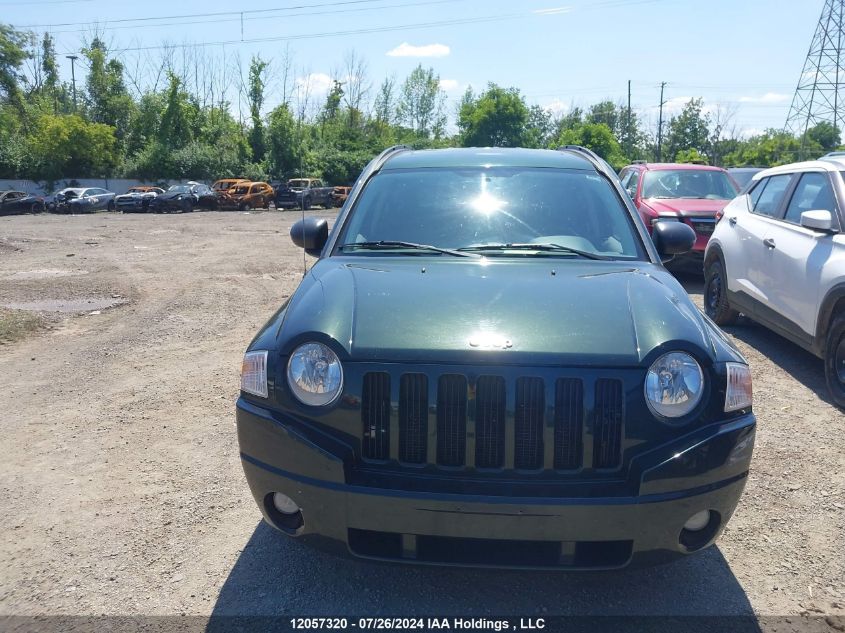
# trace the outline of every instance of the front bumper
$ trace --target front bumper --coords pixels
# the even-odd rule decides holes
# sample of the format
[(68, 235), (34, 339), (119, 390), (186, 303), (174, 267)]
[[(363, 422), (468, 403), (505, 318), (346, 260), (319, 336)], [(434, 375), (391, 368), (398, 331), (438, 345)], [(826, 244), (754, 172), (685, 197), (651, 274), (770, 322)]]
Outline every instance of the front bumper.
[[(311, 441), (283, 416), (241, 399), (237, 407), (237, 423), (242, 463), (251, 491), (266, 521), (287, 534), (327, 549), (369, 559), (428, 564), (530, 568), (605, 569), (662, 562), (694, 552), (712, 543), (731, 516), (744, 488), (753, 447), (756, 422), (753, 414), (711, 425), (637, 458), (628, 471), (637, 495), (566, 498), (471, 495), (378, 488), (347, 483), (348, 465), (342, 456)], [(275, 509), (272, 500), (274, 491), (289, 496), (301, 509), (301, 520), (293, 523)], [(684, 533), (684, 524), (693, 514), (710, 509), (712, 522), (699, 533)]]

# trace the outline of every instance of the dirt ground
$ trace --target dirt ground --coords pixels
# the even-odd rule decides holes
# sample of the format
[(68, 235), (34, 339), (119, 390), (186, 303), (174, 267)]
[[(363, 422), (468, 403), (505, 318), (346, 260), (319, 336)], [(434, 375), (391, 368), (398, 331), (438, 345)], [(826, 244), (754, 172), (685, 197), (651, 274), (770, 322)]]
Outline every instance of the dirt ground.
[[(821, 361), (749, 321), (727, 330), (752, 364), (759, 429), (751, 476), (740, 506), (717, 547), (669, 566), (607, 574), (507, 573), (378, 565), (317, 553), (263, 526), (241, 471), (233, 421), (241, 355), (254, 332), (295, 288), (302, 274), (303, 256), (287, 237), (296, 212), (159, 215), (20, 216), (0, 218), (0, 307), (37, 315), (34, 333), (0, 345), (0, 432), (3, 438), (0, 483), (0, 615), (68, 614), (207, 615), (214, 614), (360, 615), (631, 614), (791, 616), (845, 614), (845, 417), (827, 398)], [(683, 282), (700, 304), (701, 282), (691, 277)]]

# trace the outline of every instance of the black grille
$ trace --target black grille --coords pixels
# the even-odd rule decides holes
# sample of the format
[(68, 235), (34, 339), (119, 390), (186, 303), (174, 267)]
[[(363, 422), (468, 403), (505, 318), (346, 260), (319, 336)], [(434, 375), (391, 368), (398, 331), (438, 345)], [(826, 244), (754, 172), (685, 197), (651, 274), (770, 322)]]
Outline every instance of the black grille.
[(504, 378), (495, 376), (480, 376), (476, 385), (476, 450), (475, 461), (477, 467), (486, 468), (501, 468), (504, 464), (505, 424), (505, 411), (506, 389)]
[(399, 423), (399, 459), (404, 462), (417, 464), (425, 462), (427, 457), (428, 397), (428, 388), (427, 377), (423, 374), (403, 374), (400, 381)]
[(622, 384), (619, 380), (607, 379), (600, 379), (596, 382), (595, 399), (595, 412), (593, 464), (595, 468), (615, 468), (620, 465), (621, 455), (621, 443), (624, 405)]
[(583, 382), (579, 379), (557, 379), (555, 394), (554, 445), (554, 468), (560, 470), (568, 470), (580, 468), (582, 459), (583, 388)]
[(543, 464), (543, 414), (545, 405), (543, 381), (539, 378), (519, 378), (517, 381), (515, 415), (515, 443), (514, 466), (519, 469), (533, 469), (540, 468)]
[(437, 411), (437, 463), (446, 466), (461, 466), (465, 464), (466, 444), (466, 422), (467, 382), (465, 377), (460, 375), (442, 375), (438, 382)]
[(365, 458), (383, 460), (389, 459), (390, 431), (390, 376), (386, 373), (365, 373), (363, 382), (362, 405), (363, 440), (362, 445), (362, 453)]

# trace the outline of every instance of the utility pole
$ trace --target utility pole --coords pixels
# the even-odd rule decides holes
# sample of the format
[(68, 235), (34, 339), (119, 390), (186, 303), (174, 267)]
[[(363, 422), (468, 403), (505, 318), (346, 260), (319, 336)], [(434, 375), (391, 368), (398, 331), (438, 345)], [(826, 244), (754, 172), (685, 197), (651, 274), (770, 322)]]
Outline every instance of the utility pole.
[(72, 74), (72, 85), (73, 95), (74, 113), (77, 109), (77, 96), (76, 92), (75, 71), (75, 62), (79, 57), (76, 55), (67, 55), (66, 58), (71, 60)]
[(631, 80), (628, 80), (627, 105), (627, 119), (625, 137), (626, 149), (626, 153), (629, 159), (632, 158), (631, 127), (632, 112), (631, 107)]
[(662, 148), (663, 126), (663, 109), (666, 102), (664, 100), (664, 90), (667, 82), (661, 82), (660, 102), (659, 109), (658, 137), (657, 152), (657, 162), (662, 162)]

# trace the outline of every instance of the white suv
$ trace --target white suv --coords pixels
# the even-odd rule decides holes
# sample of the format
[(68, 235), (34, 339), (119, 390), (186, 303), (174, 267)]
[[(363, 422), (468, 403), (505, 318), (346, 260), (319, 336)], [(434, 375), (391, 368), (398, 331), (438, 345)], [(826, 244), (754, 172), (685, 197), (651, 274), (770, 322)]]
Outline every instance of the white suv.
[(824, 359), (827, 384), (837, 405), (845, 408), (845, 233), (845, 157), (833, 157), (815, 161), (798, 163), (769, 169), (756, 174), (747, 190), (726, 206), (706, 249), (704, 302), (706, 313), (719, 325), (730, 324), (741, 312)]

